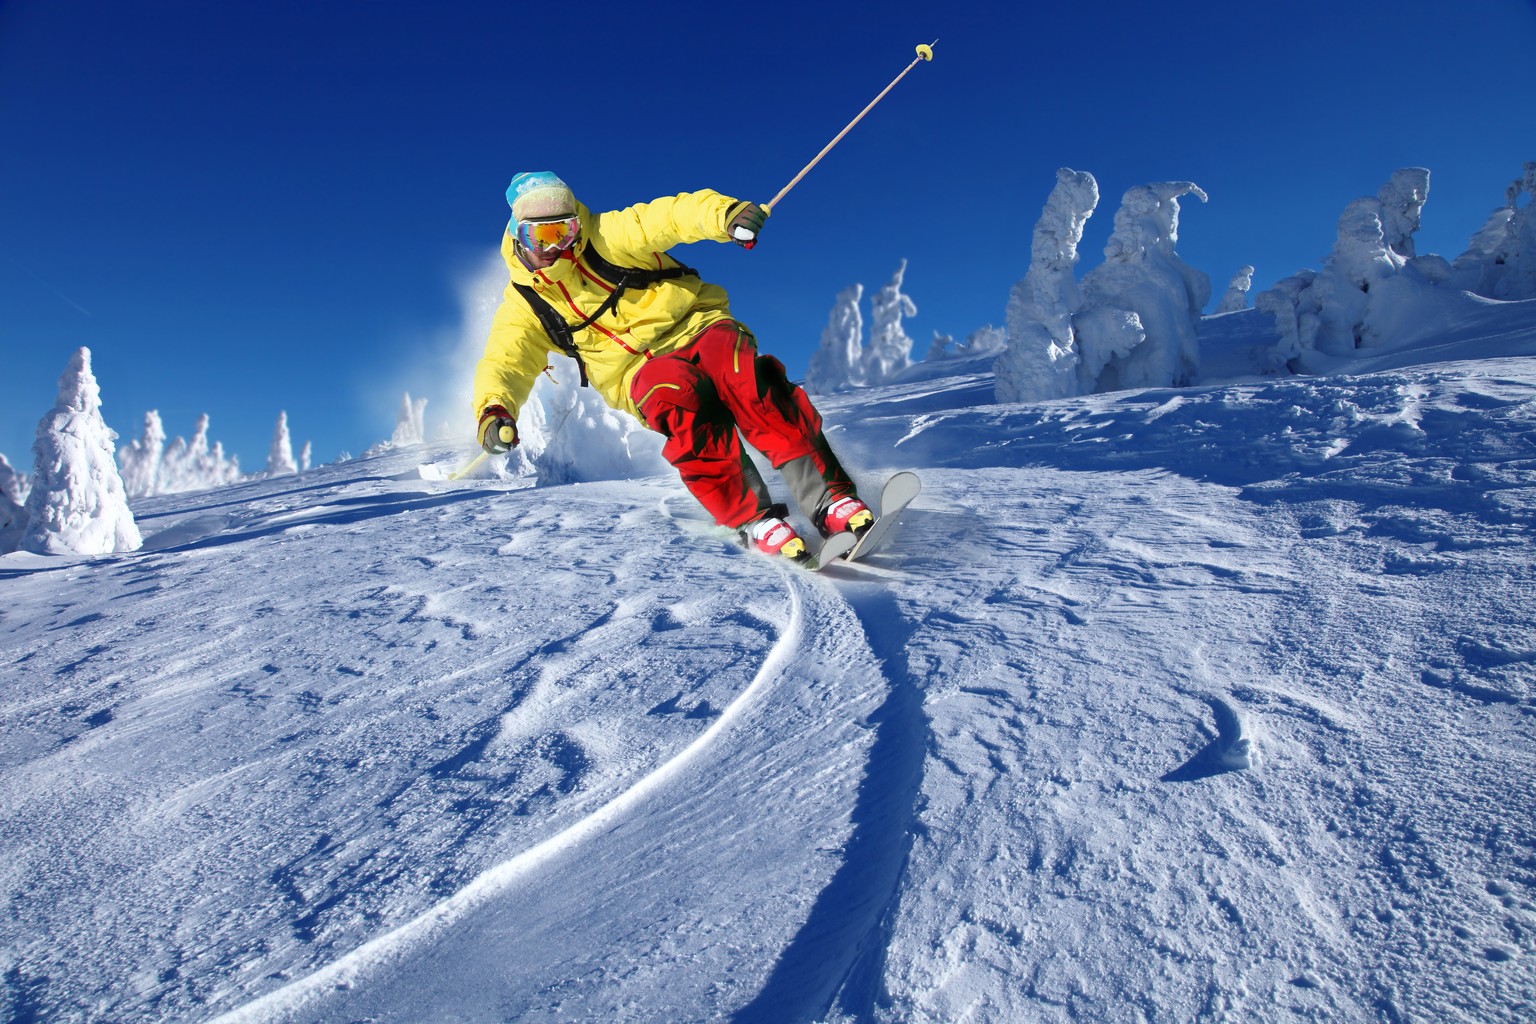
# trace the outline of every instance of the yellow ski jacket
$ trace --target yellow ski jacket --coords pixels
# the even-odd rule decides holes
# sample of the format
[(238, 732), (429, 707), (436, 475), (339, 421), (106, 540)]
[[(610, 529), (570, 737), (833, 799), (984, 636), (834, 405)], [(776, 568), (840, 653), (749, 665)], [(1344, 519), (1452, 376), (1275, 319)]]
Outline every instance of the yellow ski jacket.
[[(518, 284), (531, 287), (572, 326), (581, 322), (607, 301), (614, 285), (600, 276), (585, 256), (593, 246), (615, 266), (655, 269), (681, 265), (664, 251), (676, 245), (706, 240), (728, 241), (727, 212), (740, 201), (708, 189), (659, 199), (616, 211), (594, 214), (578, 202), (582, 235), (571, 255), (542, 270), (531, 271), (518, 259), (510, 230), (502, 239), (502, 254), (511, 276), (474, 376), (473, 413), (476, 418), (489, 406), (500, 405), (517, 417), (551, 352), (559, 352), (528, 302), (513, 287)], [(612, 407), (641, 418), (629, 394), (632, 377), (647, 360), (682, 348), (710, 324), (731, 317), (725, 290), (691, 275), (624, 290), (615, 307), (573, 337), (591, 383)]]

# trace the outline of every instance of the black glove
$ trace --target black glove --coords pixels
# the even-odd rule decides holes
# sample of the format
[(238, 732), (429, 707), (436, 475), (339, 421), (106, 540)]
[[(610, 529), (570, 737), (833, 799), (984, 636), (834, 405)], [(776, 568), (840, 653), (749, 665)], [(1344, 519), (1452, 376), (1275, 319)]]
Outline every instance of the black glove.
[(735, 243), (750, 250), (756, 243), (757, 236), (770, 213), (769, 209), (750, 202), (743, 201), (732, 207), (727, 215), (727, 232)]
[(481, 414), (479, 422), (478, 439), (481, 446), (487, 453), (494, 455), (506, 453), (518, 444), (518, 436), (515, 421), (509, 412), (502, 406), (496, 405), (487, 407)]

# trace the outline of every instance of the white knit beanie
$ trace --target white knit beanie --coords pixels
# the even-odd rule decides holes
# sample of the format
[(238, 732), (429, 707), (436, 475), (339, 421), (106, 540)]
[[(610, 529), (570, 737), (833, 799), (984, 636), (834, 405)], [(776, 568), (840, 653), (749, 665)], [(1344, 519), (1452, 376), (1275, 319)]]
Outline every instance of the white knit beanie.
[(514, 223), (575, 215), (577, 211), (575, 198), (569, 186), (552, 172), (522, 172), (513, 178), (507, 190), (507, 199), (511, 207)]

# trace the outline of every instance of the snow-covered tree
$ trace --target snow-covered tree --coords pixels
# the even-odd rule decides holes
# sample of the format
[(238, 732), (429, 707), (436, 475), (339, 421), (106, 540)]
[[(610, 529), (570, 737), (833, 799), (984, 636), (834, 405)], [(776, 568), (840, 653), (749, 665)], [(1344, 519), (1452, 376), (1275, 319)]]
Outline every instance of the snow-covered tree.
[(76, 351), (60, 380), (56, 406), (40, 421), (34, 446), (35, 465), (32, 487), (26, 506), (27, 521), (19, 543), (23, 549), (42, 554), (97, 554), (135, 550), (142, 546), (142, 539), (129, 508), (126, 491), (114, 457), (116, 436), (101, 417), (99, 386), (91, 370), (89, 349), (83, 347)]
[(403, 394), (401, 404), (397, 412), (397, 422), (390, 441), (393, 446), (406, 446), (424, 443), (425, 439), (424, 414), (428, 399), (413, 400), (407, 391)]
[(0, 494), (18, 506), (25, 506), (31, 487), (30, 477), (12, 467), (4, 455), (0, 453)]
[(1315, 351), (1319, 320), (1320, 307), (1311, 286), (1318, 276), (1316, 271), (1304, 269), (1282, 280), (1255, 297), (1255, 308), (1272, 316), (1281, 341), (1269, 352), (1267, 369), (1286, 369), (1292, 372), (1304, 370), (1304, 353)]
[(1240, 311), (1247, 308), (1247, 296), (1250, 289), (1255, 268), (1245, 264), (1232, 278), (1227, 289), (1215, 310), (1216, 315)]
[(995, 362), (995, 400), (1005, 403), (1022, 402), (1064, 397), (1078, 393), (1077, 354), (1072, 317), (1080, 302), (1074, 273), (1084, 227), (1096, 208), (1100, 194), (1093, 175), (1063, 167), (1057, 171), (1057, 181), (1034, 227), (1029, 270), (1011, 291), (1006, 318), (1007, 348)]
[(134, 440), (118, 452), (118, 459), (121, 466), (125, 486), (130, 499), (158, 494), (161, 465), (165, 452), (166, 437), (160, 415), (156, 409), (145, 413), (143, 433), (139, 439)]
[(863, 383), (863, 324), (860, 306), (863, 290), (862, 284), (854, 284), (839, 293), (822, 334), (820, 345), (811, 358), (804, 385), (811, 394), (827, 394)]
[(934, 361), (1000, 355), (1007, 347), (1007, 333), (1005, 329), (991, 325), (987, 325), (974, 331), (962, 341), (957, 342), (952, 336), (936, 331), (925, 361)]
[(281, 411), (278, 418), (269, 450), (265, 473), (269, 477), (297, 474), (298, 468), (293, 456), (286, 412)]
[(913, 341), (903, 330), (902, 318), (917, 315), (917, 308), (913, 300), (901, 291), (907, 262), (904, 258), (890, 282), (871, 297), (871, 328), (869, 344), (862, 357), (863, 382), (868, 385), (887, 384), (912, 363), (911, 356)]
[[(1494, 211), (1483, 226), (1470, 240), (1468, 250), (1454, 260), (1452, 280), (1455, 286), (1489, 298), (1512, 300), (1536, 298), (1536, 161), (1525, 163), (1523, 176), (1512, 181), (1506, 191), (1505, 205)], [(1519, 205), (1522, 194), (1530, 198), (1523, 206)]]
[(1205, 203), (1207, 195), (1193, 182), (1156, 182), (1126, 191), (1105, 251), (1105, 261), (1086, 275), (1081, 285), (1083, 304), (1073, 321), (1079, 348), (1079, 377), (1085, 392), (1137, 387), (1183, 386), (1194, 380), (1199, 368), (1198, 324), (1212, 291), (1208, 276), (1184, 263), (1176, 252), (1181, 197), (1191, 193)]
[(1006, 329), (988, 324), (972, 332), (956, 354), (962, 356), (978, 356), (999, 354), (1006, 349), (1008, 338)]
[(3, 454), (0, 454), (0, 555), (15, 550), (19, 543), (26, 520), (24, 507), (30, 487), (30, 481), (15, 471)]
[(1435, 311), (1456, 302), (1462, 277), (1481, 278), (1481, 268), (1465, 256), (1455, 267), (1437, 255), (1415, 256), (1412, 238), (1428, 187), (1429, 171), (1412, 167), (1396, 172), (1375, 196), (1365, 196), (1350, 202), (1339, 218), (1335, 242), (1320, 271), (1305, 270), (1281, 281), (1255, 298), (1255, 306), (1273, 315), (1281, 340), (1268, 354), (1269, 366), (1302, 373), (1327, 369), (1330, 360), (1352, 356), (1357, 349), (1399, 343), (1413, 334)]
[(301, 473), (306, 472), (311, 468), (312, 454), (312, 442), (307, 440), (302, 447), (299, 459), (299, 470)]
[(1377, 197), (1381, 205), (1381, 215), (1384, 239), (1388, 247), (1402, 257), (1412, 258), (1416, 255), (1413, 235), (1419, 229), (1422, 209), (1427, 199), (1429, 189), (1430, 171), (1423, 168), (1404, 168), (1394, 172), (1378, 191)]
[[(199, 415), (191, 442), (178, 436), (165, 446), (152, 472), (153, 490), (144, 493), (167, 494), (207, 489), (235, 482), (242, 478), (237, 457), (226, 457), (221, 442), (208, 443), (209, 415)], [(146, 458), (156, 447), (155, 434), (164, 435), (158, 414), (147, 414), (145, 435), (138, 443), (135, 458)], [(136, 464), (134, 470), (135, 480), (150, 472), (148, 467)]]
[(946, 334), (935, 330), (927, 353), (924, 358), (925, 362), (941, 361), (952, 357), (956, 350), (955, 340), (952, 335)]

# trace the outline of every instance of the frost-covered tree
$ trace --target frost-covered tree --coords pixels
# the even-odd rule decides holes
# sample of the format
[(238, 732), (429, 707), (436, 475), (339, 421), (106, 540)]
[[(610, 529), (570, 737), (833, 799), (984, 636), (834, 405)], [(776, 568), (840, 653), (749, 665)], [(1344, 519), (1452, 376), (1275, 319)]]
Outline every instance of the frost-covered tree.
[(306, 472), (311, 468), (312, 454), (312, 442), (307, 440), (302, 447), (299, 459), (299, 471), (302, 473)]
[(1413, 256), (1413, 235), (1428, 187), (1428, 170), (1409, 168), (1396, 172), (1375, 196), (1365, 196), (1350, 202), (1339, 218), (1335, 242), (1320, 271), (1306, 270), (1283, 280), (1254, 299), (1256, 307), (1273, 315), (1281, 340), (1268, 354), (1270, 367), (1312, 373), (1329, 368), (1330, 361), (1351, 356), (1359, 349), (1396, 343), (1410, 336), (1436, 309), (1456, 301), (1459, 275), (1479, 276), (1475, 268), (1453, 266), (1437, 255)]
[(871, 328), (869, 344), (863, 355), (862, 363), (864, 384), (875, 385), (889, 383), (912, 363), (911, 354), (914, 341), (904, 331), (902, 319), (918, 314), (914, 301), (901, 291), (907, 262), (904, 258), (889, 283), (871, 297)]
[(427, 399), (413, 400), (407, 391), (402, 397), (402, 401), (397, 413), (396, 425), (391, 438), (391, 444), (398, 447), (424, 443), (425, 439), (424, 417)]
[(35, 466), (31, 490), (26, 506), (27, 521), (20, 540), (21, 548), (40, 554), (102, 554), (141, 548), (142, 539), (129, 508), (126, 491), (114, 457), (116, 436), (101, 416), (100, 390), (91, 368), (89, 349), (82, 347), (74, 355), (59, 382), (58, 399), (53, 409), (40, 421), (34, 446)]
[(1254, 266), (1244, 265), (1232, 278), (1227, 289), (1215, 310), (1217, 315), (1244, 310), (1247, 306), (1247, 296), (1252, 284), (1252, 278), (1255, 271)]
[(1079, 348), (1079, 378), (1085, 392), (1137, 387), (1185, 386), (1194, 380), (1199, 368), (1198, 323), (1212, 290), (1208, 276), (1184, 263), (1176, 252), (1181, 197), (1192, 193), (1204, 203), (1208, 196), (1193, 182), (1157, 182), (1130, 189), (1124, 194), (1105, 253), (1105, 261), (1086, 275), (1080, 288), (1084, 303), (1073, 321)]
[(1007, 349), (1007, 329), (988, 324), (969, 334), (957, 354), (961, 356), (973, 356), (996, 355)]
[(863, 291), (863, 284), (853, 284), (839, 293), (822, 334), (820, 344), (810, 361), (804, 385), (808, 393), (820, 395), (830, 394), (842, 389), (863, 384), (863, 323), (860, 307)]
[(1413, 258), (1415, 254), (1414, 233), (1419, 229), (1422, 210), (1429, 192), (1430, 170), (1423, 168), (1404, 168), (1394, 172), (1378, 191), (1377, 197), (1381, 205), (1381, 216), (1384, 240), (1388, 247), (1402, 257)]
[(1007, 348), (1007, 333), (1005, 329), (990, 325), (975, 330), (963, 341), (957, 342), (952, 336), (936, 331), (925, 361), (932, 361), (990, 356), (997, 356)]
[(145, 413), (143, 433), (140, 438), (132, 441), (118, 452), (124, 483), (130, 498), (149, 496), (159, 493), (158, 489), (161, 464), (164, 456), (166, 437), (160, 415), (156, 409)]
[(1308, 361), (1312, 352), (1332, 357), (1348, 356), (1368, 341), (1367, 318), (1371, 290), (1398, 273), (1407, 262), (1387, 244), (1383, 228), (1381, 202), (1375, 197), (1362, 197), (1351, 202), (1339, 218), (1335, 243), (1320, 272), (1305, 271), (1281, 281), (1258, 297), (1256, 306), (1274, 315), (1281, 340), (1269, 356), (1271, 365), (1301, 372), (1317, 368)]
[(953, 357), (956, 351), (956, 345), (954, 336), (934, 330), (928, 351), (923, 361), (928, 362), (941, 361)]
[(1292, 372), (1301, 372), (1304, 368), (1304, 353), (1315, 351), (1319, 320), (1320, 307), (1311, 286), (1318, 276), (1316, 271), (1306, 269), (1281, 280), (1255, 297), (1254, 308), (1271, 315), (1281, 341), (1267, 355), (1268, 369), (1286, 369)]
[(293, 456), (290, 435), (285, 411), (281, 411), (276, 422), (267, 460), (265, 475), (270, 477), (297, 474), (298, 468)]
[(1034, 227), (1029, 270), (1011, 291), (1006, 317), (1007, 348), (995, 362), (995, 400), (1005, 403), (1035, 401), (1079, 394), (1077, 352), (1072, 318), (1080, 303), (1075, 275), (1084, 228), (1100, 200), (1097, 183), (1091, 174), (1061, 167), (1057, 172), (1057, 180)]
[(19, 543), (26, 520), (24, 507), (30, 487), (30, 481), (15, 471), (3, 454), (0, 454), (0, 554), (14, 551)]
[(30, 477), (12, 467), (4, 455), (0, 453), (0, 494), (19, 506), (25, 506), (31, 487)]
[[(210, 446), (208, 438), (209, 416), (203, 413), (198, 419), (191, 442), (178, 436), (165, 446), (153, 474), (154, 481), (153, 490), (145, 493), (166, 494), (208, 489), (236, 482), (242, 478), (237, 457), (225, 457), (221, 442), (215, 442)], [(153, 450), (154, 442), (149, 416), (146, 416), (146, 435), (140, 442), (140, 453)], [(153, 425), (159, 428), (159, 418), (156, 414)]]
[[(1536, 161), (1525, 163), (1523, 176), (1512, 181), (1506, 191), (1505, 204), (1494, 212), (1470, 241), (1468, 250), (1454, 260), (1452, 278), (1455, 286), (1489, 298), (1512, 300), (1536, 298)], [(1530, 198), (1523, 206), (1519, 205), (1522, 194)]]

